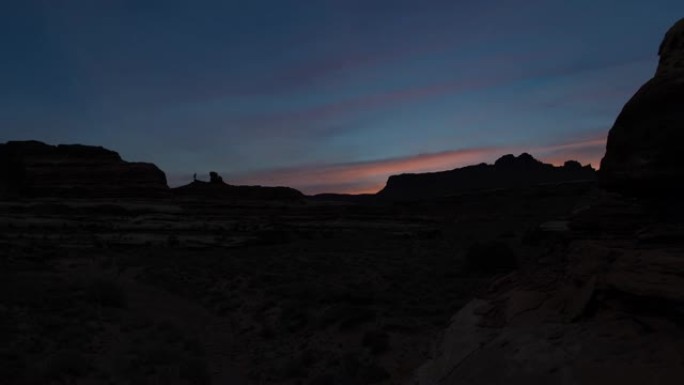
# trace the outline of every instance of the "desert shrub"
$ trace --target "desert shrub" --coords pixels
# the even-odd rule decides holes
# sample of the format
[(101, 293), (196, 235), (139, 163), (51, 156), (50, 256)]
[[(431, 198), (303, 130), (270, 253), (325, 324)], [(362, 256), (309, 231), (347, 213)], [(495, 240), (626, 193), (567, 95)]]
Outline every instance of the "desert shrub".
[(354, 378), (357, 374), (361, 365), (359, 358), (359, 354), (355, 352), (345, 352), (341, 358), (341, 365), (345, 373)]
[(360, 381), (365, 384), (372, 384), (381, 382), (387, 380), (390, 376), (386, 369), (379, 365), (375, 363), (371, 363), (366, 365), (363, 365), (359, 368), (357, 376)]
[(538, 226), (534, 226), (529, 228), (523, 233), (522, 240), (522, 244), (530, 246), (537, 246), (541, 244), (545, 236), (542, 230)]
[(319, 315), (317, 319), (317, 326), (320, 328), (325, 328), (338, 322), (347, 314), (350, 309), (350, 305), (340, 304), (335, 304), (323, 310)]
[(123, 308), (127, 307), (127, 297), (125, 292), (119, 283), (113, 280), (101, 278), (92, 281), (86, 288), (86, 297), (89, 301), (106, 307)]
[(173, 366), (177, 364), (181, 358), (181, 352), (179, 351), (169, 344), (166, 344), (162, 342), (157, 342), (142, 352), (140, 358), (146, 370), (154, 371), (160, 368)]
[(368, 322), (372, 321), (376, 318), (376, 314), (375, 310), (367, 307), (357, 306), (350, 306), (348, 313), (344, 315), (339, 325), (339, 330), (352, 330), (361, 325)]
[(83, 377), (89, 372), (91, 368), (89, 363), (85, 356), (75, 351), (63, 351), (58, 353), (49, 360), (42, 374), (43, 379), (48, 382), (53, 381), (60, 381), (64, 382), (68, 379)]
[(182, 328), (179, 327), (171, 321), (167, 319), (163, 319), (158, 322), (155, 326), (157, 335), (161, 340), (166, 342), (172, 344), (179, 341), (183, 341), (185, 337), (185, 334)]
[(304, 365), (300, 359), (291, 358), (287, 360), (279, 370), (279, 377), (284, 380), (287, 380), (297, 378), (303, 378), (307, 377), (308, 373), (308, 368)]
[(336, 304), (327, 308), (320, 313), (317, 319), (317, 327), (324, 328), (337, 324), (340, 330), (352, 330), (360, 325), (371, 321), (376, 318), (376, 312), (372, 308), (361, 306), (356, 306), (348, 304)]
[(468, 269), (472, 271), (487, 273), (494, 273), (508, 271), (517, 268), (517, 259), (515, 253), (506, 243), (499, 241), (493, 241), (489, 242), (479, 242), (472, 245), (468, 250), (466, 254), (466, 264)]
[(308, 325), (310, 321), (310, 315), (307, 310), (300, 302), (290, 300), (282, 302), (282, 310), (280, 316), (280, 322), (288, 331), (292, 332), (297, 331)]
[(276, 337), (276, 333), (274, 329), (269, 325), (262, 325), (259, 334), (260, 337), (267, 340), (271, 340), (275, 338)]
[(380, 354), (388, 350), (389, 346), (389, 336), (386, 332), (374, 330), (365, 332), (362, 341), (362, 345), (370, 349), (371, 353), (376, 354)]
[(169, 247), (176, 247), (180, 245), (180, 241), (178, 236), (175, 234), (170, 234), (167, 238), (166, 245)]
[(348, 376), (356, 379), (355, 383), (370, 384), (381, 382), (386, 380), (391, 376), (384, 368), (373, 362), (364, 362), (360, 358), (358, 353), (352, 352), (347, 352), (342, 357), (342, 367), (347, 375)]
[(273, 245), (286, 244), (291, 242), (292, 238), (290, 233), (284, 230), (272, 229), (265, 229), (257, 233), (258, 239), (256, 243), (260, 245)]
[[(17, 352), (16, 349), (13, 350), (8, 347), (0, 347), (0, 361), (3, 365), (0, 365), (0, 378), (1, 378), (8, 383), (20, 383), (20, 379), (24, 378), (27, 374), (28, 370), (28, 364), (21, 353)], [(9, 341), (9, 337), (3, 336), (2, 341)], [(2, 317), (0, 317), (0, 322), (2, 321)]]
[(309, 385), (335, 385), (336, 383), (335, 375), (331, 373), (326, 373), (318, 375), (309, 381)]
[(204, 347), (200, 341), (195, 339), (186, 339), (183, 343), (183, 350), (188, 353), (198, 357), (203, 357), (206, 353)]
[(190, 384), (203, 385), (209, 385), (212, 381), (210, 372), (206, 361), (198, 358), (193, 358), (191, 359), (186, 359), (180, 367), (179, 374), (180, 378), (187, 380)]

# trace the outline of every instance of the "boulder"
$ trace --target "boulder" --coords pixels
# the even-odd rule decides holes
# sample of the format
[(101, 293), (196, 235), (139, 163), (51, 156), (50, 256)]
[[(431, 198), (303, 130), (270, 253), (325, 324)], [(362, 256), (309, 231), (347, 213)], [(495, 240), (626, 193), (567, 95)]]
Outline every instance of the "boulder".
[(651, 194), (661, 195), (674, 193), (679, 194), (684, 187), (684, 158), (680, 149), (684, 141), (684, 18), (668, 31), (659, 49), (660, 60), (655, 76), (640, 88), (624, 107), (609, 132), (606, 153), (601, 163), (600, 178), (602, 185), (611, 190), (638, 195)]
[(156, 198), (168, 195), (168, 188), (165, 174), (153, 164), (125, 162), (116, 152), (100, 147), (80, 145), (59, 145), (55, 146), (36, 141), (11, 141), (0, 145), (0, 197), (7, 198), (20, 197), (37, 198), (42, 197), (53, 198)]

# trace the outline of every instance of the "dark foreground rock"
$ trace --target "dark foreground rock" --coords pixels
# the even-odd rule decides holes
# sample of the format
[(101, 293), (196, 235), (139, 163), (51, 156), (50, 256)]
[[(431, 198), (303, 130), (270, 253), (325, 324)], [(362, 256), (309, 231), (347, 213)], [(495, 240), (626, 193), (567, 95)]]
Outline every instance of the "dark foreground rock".
[(12, 141), (0, 145), (0, 198), (31, 198), (40, 197), (63, 198), (155, 198), (168, 196), (168, 188), (165, 174), (152, 163), (135, 163), (122, 160), (118, 153), (101, 147), (78, 145), (59, 145), (55, 146), (36, 141)]
[(657, 384), (679, 384), (684, 376), (684, 260), (684, 225), (681, 220), (628, 200), (617, 200), (607, 195), (593, 207), (577, 214), (563, 236), (572, 240), (567, 246), (544, 257), (548, 264), (522, 269), (495, 281), (490, 288), (459, 311), (435, 348), (434, 357), (416, 372), (412, 384), (448, 385), (463, 384)]
[(604, 192), (594, 200), (575, 209), (567, 222), (555, 221), (537, 241), (548, 244), (549, 250), (543, 258), (499, 279), (456, 314), (436, 347), (432, 358), (417, 371), (411, 383), (423, 385), (502, 384), (680, 384), (684, 376), (684, 215), (681, 201), (675, 193), (681, 192), (684, 160), (679, 153), (684, 134), (684, 19), (669, 31), (660, 49), (661, 60), (656, 76), (639, 90), (625, 107), (611, 130), (601, 169), (601, 179), (604, 186), (636, 197)]
[(567, 161), (564, 166), (558, 167), (538, 161), (529, 154), (525, 153), (517, 157), (510, 155), (506, 155), (497, 160), (494, 165), (480, 164), (442, 172), (394, 175), (389, 178), (385, 187), (377, 195), (379, 199), (394, 201), (428, 199), (481, 190), (515, 188), (531, 186), (546, 183), (558, 183), (595, 180), (596, 174), (591, 166), (582, 166), (576, 161)]
[(659, 51), (660, 61), (655, 76), (640, 88), (624, 107), (609, 133), (606, 153), (601, 164), (601, 180), (603, 185), (614, 190), (642, 195), (649, 194), (680, 193), (684, 187), (684, 157), (681, 153), (681, 147), (684, 142), (684, 19), (670, 29), (662, 43)]

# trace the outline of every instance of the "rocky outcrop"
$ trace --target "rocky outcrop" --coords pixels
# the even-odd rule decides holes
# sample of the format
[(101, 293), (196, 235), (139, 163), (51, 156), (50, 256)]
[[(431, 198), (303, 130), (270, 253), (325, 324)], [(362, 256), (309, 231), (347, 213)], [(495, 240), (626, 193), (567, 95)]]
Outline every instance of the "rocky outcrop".
[(660, 60), (655, 76), (640, 88), (624, 107), (609, 133), (606, 153), (601, 163), (601, 182), (607, 188), (628, 193), (661, 195), (665, 193), (680, 193), (684, 188), (684, 157), (681, 153), (681, 147), (684, 142), (684, 19), (674, 25), (666, 35), (659, 49)]
[(215, 172), (210, 172), (210, 182), (196, 180), (189, 184), (172, 189), (173, 194), (178, 197), (208, 199), (221, 200), (272, 200), (287, 201), (300, 200), (304, 199), (304, 195), (298, 190), (288, 187), (243, 186), (237, 185), (232, 185), (225, 183), (220, 175)]
[(211, 171), (209, 175), (210, 175), (210, 179), (209, 183), (216, 184), (220, 184), (224, 183), (222, 178), (217, 172)]
[[(551, 226), (558, 238), (545, 240), (554, 247), (544, 252), (544, 258), (494, 282), (488, 290), (454, 316), (432, 358), (417, 370), (411, 384), (430, 385), (485, 384), (680, 384), (684, 375), (684, 258), (684, 209), (679, 199), (642, 199), (604, 192), (587, 206), (576, 210), (565, 226)], [(655, 77), (640, 89), (624, 108), (610, 132), (600, 177), (603, 185), (617, 191), (641, 195), (681, 194), (684, 174), (684, 158), (677, 153), (684, 139), (684, 26), (683, 19), (669, 31), (660, 49), (660, 64)]]
[(169, 195), (165, 174), (153, 164), (125, 162), (116, 152), (99, 147), (80, 145), (59, 145), (55, 146), (36, 141), (15, 141), (0, 144), (0, 196), (5, 198), (18, 197), (95, 198), (155, 198)]
[[(614, 200), (607, 195), (592, 207), (576, 215), (558, 237), (572, 240), (569, 245), (547, 255), (545, 264), (531, 264), (494, 282), (490, 287), (456, 314), (436, 347), (432, 358), (418, 369), (410, 383), (415, 385), (512, 384), (679, 384), (684, 376), (684, 330), (681, 326), (684, 319), (684, 261), (681, 251), (684, 246), (684, 228), (680, 218), (656, 216), (651, 207), (641, 206), (630, 199)], [(561, 242), (548, 239), (548, 244), (557, 246)]]
[(581, 166), (577, 161), (567, 161), (563, 167), (558, 167), (540, 162), (526, 152), (517, 157), (513, 155), (506, 155), (500, 158), (492, 165), (483, 164), (465, 167), (447, 171), (417, 174), (406, 174), (391, 176), (388, 180), (386, 186), (377, 194), (380, 199), (393, 201), (426, 199), (452, 195), (461, 193), (481, 190), (524, 187), (547, 183), (557, 183), (595, 180), (595, 170), (589, 166)]

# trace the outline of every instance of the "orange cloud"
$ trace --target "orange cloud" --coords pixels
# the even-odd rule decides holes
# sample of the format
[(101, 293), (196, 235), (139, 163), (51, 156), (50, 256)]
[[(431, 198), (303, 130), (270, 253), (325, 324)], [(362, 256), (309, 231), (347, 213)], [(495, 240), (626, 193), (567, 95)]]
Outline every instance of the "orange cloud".
[(607, 133), (595, 136), (595, 137), (582, 140), (537, 148), (532, 150), (540, 160), (556, 165), (561, 165), (568, 160), (576, 160), (583, 164), (588, 164), (597, 169), (600, 167), (600, 162), (605, 152)]
[(492, 147), (458, 150), (396, 158), (332, 165), (313, 165), (294, 168), (268, 170), (230, 178), (232, 183), (293, 186), (308, 194), (314, 194), (326, 192), (347, 193), (357, 194), (362, 193), (375, 193), (383, 187), (388, 177), (395, 174), (442, 171), (485, 162), (492, 162), (504, 154), (528, 152), (543, 161), (561, 166), (566, 160), (576, 160), (583, 164), (590, 164), (597, 168), (605, 148), (605, 135), (545, 146), (529, 147)]
[(270, 170), (241, 177), (233, 178), (233, 182), (248, 184), (287, 185), (302, 189), (306, 193), (336, 192), (341, 193), (374, 193), (381, 189), (388, 177), (394, 174), (424, 172), (443, 170), (482, 162), (491, 159), (494, 154), (501, 150), (494, 148), (483, 148), (451, 151), (429, 154), (422, 154), (406, 157), (335, 165), (309, 166), (298, 168)]

